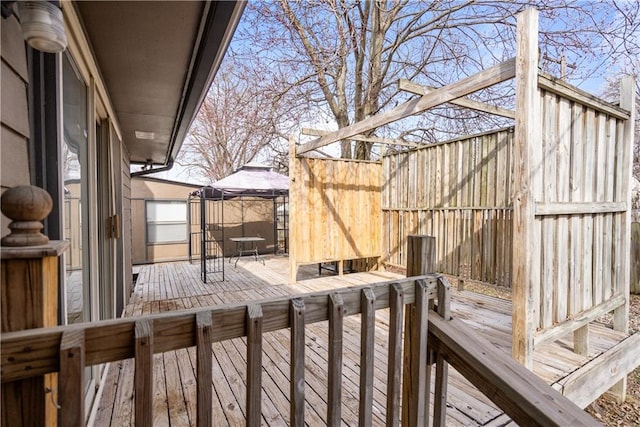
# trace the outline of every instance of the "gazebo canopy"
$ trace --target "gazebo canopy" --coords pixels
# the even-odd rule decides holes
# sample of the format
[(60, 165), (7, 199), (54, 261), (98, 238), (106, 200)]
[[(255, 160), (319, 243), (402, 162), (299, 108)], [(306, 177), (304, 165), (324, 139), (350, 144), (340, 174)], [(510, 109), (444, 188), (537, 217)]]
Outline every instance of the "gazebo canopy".
[(289, 178), (279, 173), (271, 171), (271, 167), (260, 164), (251, 162), (243, 166), (234, 173), (218, 181), (212, 185), (203, 188), (193, 193), (193, 195), (199, 195), (204, 192), (204, 198), (215, 199), (227, 199), (242, 196), (250, 196), (268, 198), (272, 198), (289, 194)]

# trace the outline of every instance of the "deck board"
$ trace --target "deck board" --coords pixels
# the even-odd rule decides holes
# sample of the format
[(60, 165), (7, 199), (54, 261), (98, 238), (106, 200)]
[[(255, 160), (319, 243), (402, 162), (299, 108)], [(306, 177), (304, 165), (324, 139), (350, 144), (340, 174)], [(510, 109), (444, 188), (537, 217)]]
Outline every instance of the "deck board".
[[(265, 257), (265, 264), (242, 258), (236, 269), (232, 264), (225, 264), (226, 281), (200, 282), (199, 263), (166, 263), (137, 267), (139, 275), (131, 300), (124, 313), (128, 316), (264, 299), (390, 280), (400, 277), (392, 273), (377, 271), (340, 276), (318, 275), (317, 266), (301, 266), (296, 285), (288, 285), (287, 258), (279, 256)], [(196, 424), (196, 348), (190, 348), (154, 355), (154, 426), (183, 426)], [(215, 426), (236, 426), (245, 424), (246, 360), (246, 339), (240, 338), (212, 345), (213, 363), (211, 377), (213, 392), (212, 414)], [(285, 426), (289, 424), (289, 330), (281, 330), (263, 334), (262, 401), (262, 424), (268, 426)], [(505, 353), (511, 354), (511, 302), (469, 292), (453, 292), (451, 305), (452, 315), (469, 323), (471, 327)], [(326, 424), (328, 389), (328, 321), (306, 326), (305, 349), (305, 423), (311, 426)], [(111, 364), (105, 380), (105, 389), (98, 404), (94, 426), (133, 426), (133, 360), (129, 359)], [(508, 420), (499, 409), (452, 368), (450, 368), (447, 415), (447, 426), (487, 425), (498, 420)], [(343, 356), (342, 425), (357, 425), (359, 406), (360, 316), (349, 316), (344, 319)], [(385, 425), (389, 311), (379, 309), (376, 313), (374, 366), (373, 425)], [(571, 352), (571, 336), (545, 346), (536, 355), (534, 371), (549, 383), (556, 381), (590, 359)], [(594, 326), (592, 336), (592, 357), (616, 344), (606, 330)]]

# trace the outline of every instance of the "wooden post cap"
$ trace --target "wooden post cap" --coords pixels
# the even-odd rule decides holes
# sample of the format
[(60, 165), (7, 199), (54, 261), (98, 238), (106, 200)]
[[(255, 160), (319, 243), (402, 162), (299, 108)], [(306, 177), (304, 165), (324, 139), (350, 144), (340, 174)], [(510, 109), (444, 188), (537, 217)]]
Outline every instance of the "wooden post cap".
[(41, 221), (52, 211), (53, 203), (51, 196), (44, 190), (38, 187), (32, 186), (17, 186), (5, 191), (2, 195), (0, 200), (2, 213), (13, 221), (9, 225), (10, 233), (1, 239), (2, 246), (16, 247), (25, 246), (34, 246), (48, 244), (49, 238), (40, 232), (43, 227)]

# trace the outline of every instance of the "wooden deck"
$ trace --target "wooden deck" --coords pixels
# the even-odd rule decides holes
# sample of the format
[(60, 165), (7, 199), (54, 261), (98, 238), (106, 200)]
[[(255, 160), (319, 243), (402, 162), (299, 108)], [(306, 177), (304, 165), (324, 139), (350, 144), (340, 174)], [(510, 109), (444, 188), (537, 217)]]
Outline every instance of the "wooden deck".
[[(386, 272), (359, 273), (340, 276), (318, 276), (317, 267), (300, 268), (297, 285), (288, 285), (287, 257), (266, 257), (264, 265), (244, 257), (236, 268), (226, 263), (226, 281), (205, 284), (200, 281), (199, 264), (177, 263), (156, 264), (140, 267), (136, 287), (125, 316), (130, 316), (276, 297), (389, 280), (399, 276)], [(196, 365), (195, 348), (154, 355), (154, 426), (178, 426), (195, 425)], [(245, 339), (236, 339), (212, 345), (214, 366), (212, 374), (214, 426), (244, 425), (246, 352)], [(285, 426), (289, 424), (289, 331), (266, 333), (263, 345), (263, 425)], [(510, 355), (511, 349), (511, 302), (468, 292), (453, 294), (452, 311), (454, 316), (464, 320), (498, 348)], [(327, 370), (327, 322), (307, 326), (306, 345), (306, 398), (305, 419), (308, 425), (326, 425)], [(133, 359), (111, 364), (107, 372), (94, 420), (95, 426), (124, 426), (133, 424)], [(509, 421), (498, 408), (454, 370), (450, 369), (447, 408), (447, 425), (504, 425)], [(342, 421), (344, 425), (356, 425), (358, 418), (358, 382), (360, 351), (359, 316), (345, 317), (343, 397)], [(535, 372), (549, 383), (557, 382), (590, 360), (572, 352), (570, 342), (561, 341), (547, 345), (536, 353)], [(386, 407), (386, 377), (388, 310), (376, 312), (376, 340), (373, 423), (384, 426)], [(592, 357), (614, 346), (618, 338), (608, 329), (592, 327)]]

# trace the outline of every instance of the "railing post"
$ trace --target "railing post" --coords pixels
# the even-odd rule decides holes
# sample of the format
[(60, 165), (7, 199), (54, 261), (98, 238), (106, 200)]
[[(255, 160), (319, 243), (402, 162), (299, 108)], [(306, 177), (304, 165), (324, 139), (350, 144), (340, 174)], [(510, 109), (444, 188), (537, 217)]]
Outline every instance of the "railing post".
[[(415, 397), (418, 393), (420, 385), (417, 376), (416, 367), (412, 360), (412, 355), (416, 353), (415, 345), (418, 339), (417, 335), (419, 327), (416, 323), (416, 304), (407, 305), (405, 316), (405, 332), (403, 365), (402, 418), (402, 425), (416, 425), (419, 417), (416, 413), (417, 408), (414, 407)], [(436, 257), (436, 241), (435, 237), (420, 235), (409, 235), (407, 243), (407, 277), (431, 273), (435, 271)], [(425, 395), (426, 407), (428, 412), (429, 387), (430, 383), (430, 369), (426, 369), (425, 385), (426, 389)]]
[[(439, 351), (435, 356), (436, 371), (434, 397), (434, 427), (446, 426), (446, 406), (448, 378), (448, 365), (443, 356)], [(451, 319), (450, 308), (450, 288), (449, 283), (443, 278), (439, 278), (437, 286), (437, 294), (438, 300), (437, 313), (445, 320)]]
[[(58, 325), (58, 259), (68, 246), (67, 241), (51, 241), (39, 232), (43, 227), (41, 221), (51, 212), (52, 200), (48, 193), (38, 187), (28, 186), (18, 186), (3, 192), (1, 203), (3, 214), (13, 221), (9, 226), (11, 233), (2, 238), (1, 259), (1, 268), (2, 332), (9, 332), (41, 327), (51, 327)], [(57, 424), (57, 410), (48, 391), (57, 393), (57, 374), (50, 374), (43, 376), (2, 384), (1, 399), (2, 426), (40, 426)]]

